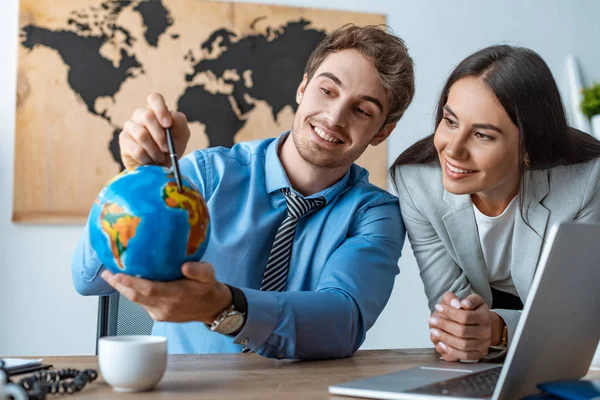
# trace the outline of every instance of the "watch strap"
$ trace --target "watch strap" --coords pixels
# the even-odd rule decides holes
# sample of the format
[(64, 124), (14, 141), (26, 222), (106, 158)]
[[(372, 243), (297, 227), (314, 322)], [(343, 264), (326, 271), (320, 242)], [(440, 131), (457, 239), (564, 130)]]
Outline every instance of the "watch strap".
[(506, 324), (505, 324), (502, 330), (500, 347), (501, 346), (505, 346), (505, 348), (508, 344), (508, 328)]
[(230, 336), (236, 336), (244, 327), (247, 320), (247, 313), (248, 309), (247, 298), (242, 290), (234, 286), (226, 284), (226, 286), (230, 289), (232, 297), (232, 303), (233, 309), (241, 313), (244, 318), (243, 323), (240, 328), (236, 331), (230, 334)]
[(242, 290), (236, 287), (226, 284), (226, 285), (230, 290), (232, 297), (232, 304), (235, 310), (241, 313), (245, 316), (248, 308), (246, 296)]

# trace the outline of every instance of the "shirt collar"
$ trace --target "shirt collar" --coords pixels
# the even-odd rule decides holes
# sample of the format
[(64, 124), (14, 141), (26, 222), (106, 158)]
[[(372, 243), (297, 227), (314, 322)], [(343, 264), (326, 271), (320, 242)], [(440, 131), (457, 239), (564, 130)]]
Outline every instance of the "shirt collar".
[[(269, 194), (287, 187), (298, 194), (292, 187), (279, 158), (278, 151), (279, 148), (289, 136), (290, 130), (282, 134), (268, 146), (266, 154), (265, 167), (265, 175), (266, 189)], [(349, 183), (351, 172), (350, 168), (343, 177), (331, 186), (325, 189), (320, 192), (307, 197), (308, 198), (314, 198), (323, 197), (327, 203), (344, 190)]]

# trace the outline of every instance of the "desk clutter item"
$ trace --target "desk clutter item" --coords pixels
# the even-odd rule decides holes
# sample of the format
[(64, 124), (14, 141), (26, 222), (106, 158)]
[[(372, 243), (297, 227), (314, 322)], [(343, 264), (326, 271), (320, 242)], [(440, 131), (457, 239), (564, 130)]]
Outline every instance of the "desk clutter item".
[(543, 392), (547, 394), (563, 400), (589, 400), (600, 399), (600, 380), (576, 380), (572, 381), (563, 381), (551, 382), (538, 385)]
[(0, 363), (0, 400), (12, 399), (13, 400), (28, 400), (28, 396), (24, 389), (18, 385), (10, 382), (6, 373), (1, 367)]
[(541, 393), (539, 394), (528, 396), (522, 399), (523, 400), (563, 400), (559, 398), (545, 393)]
[(81, 371), (74, 369), (64, 369), (56, 371), (44, 371), (19, 379), (16, 384), (9, 378), (5, 368), (6, 363), (0, 359), (0, 377), (6, 376), (5, 382), (1, 382), (3, 386), (16, 385), (20, 387), (26, 393), (28, 400), (45, 400), (48, 394), (60, 394), (65, 393), (70, 394), (81, 391), (85, 387), (88, 382), (92, 382), (97, 379), (98, 375), (97, 371), (93, 369), (88, 369)]
[(40, 370), (51, 368), (53, 366), (46, 364), (42, 364), (43, 359), (31, 359), (9, 358), (4, 358), (0, 360), (4, 362), (4, 370), (7, 376), (17, 375), (25, 373), (34, 372)]
[(10, 371), (14, 369), (30, 366), (40, 365), (43, 359), (32, 359), (10, 358), (2, 358), (0, 361), (4, 361), (4, 368), (6, 371)]
[(21, 375), (27, 373), (32, 373), (37, 371), (44, 370), (52, 368), (52, 365), (48, 364), (43, 364), (38, 364), (30, 365), (19, 367), (14, 367), (6, 370), (8, 376)]

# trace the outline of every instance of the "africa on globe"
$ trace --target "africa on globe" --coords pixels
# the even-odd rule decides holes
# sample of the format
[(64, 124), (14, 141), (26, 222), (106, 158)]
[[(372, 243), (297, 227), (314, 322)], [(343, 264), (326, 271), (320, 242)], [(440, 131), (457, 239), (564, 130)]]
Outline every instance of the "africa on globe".
[(151, 280), (168, 281), (182, 278), (181, 265), (187, 261), (199, 261), (204, 253), (208, 239), (209, 229), (209, 214), (204, 198), (198, 190), (186, 179), (182, 176), (182, 191), (179, 192), (175, 178), (171, 170), (163, 167), (146, 165), (124, 171), (111, 180), (100, 192), (92, 207), (89, 222), (89, 233), (92, 246), (105, 267), (113, 273), (123, 273)]

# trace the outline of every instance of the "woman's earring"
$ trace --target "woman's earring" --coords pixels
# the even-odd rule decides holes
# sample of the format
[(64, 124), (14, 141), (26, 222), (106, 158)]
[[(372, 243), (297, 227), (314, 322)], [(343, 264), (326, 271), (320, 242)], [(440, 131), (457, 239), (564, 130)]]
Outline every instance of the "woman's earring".
[(530, 168), (531, 166), (531, 162), (529, 158), (527, 156), (524, 161), (524, 163), (525, 167)]

